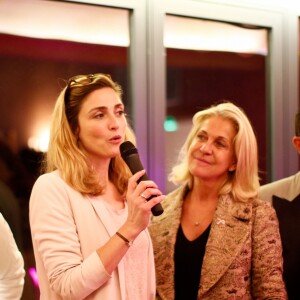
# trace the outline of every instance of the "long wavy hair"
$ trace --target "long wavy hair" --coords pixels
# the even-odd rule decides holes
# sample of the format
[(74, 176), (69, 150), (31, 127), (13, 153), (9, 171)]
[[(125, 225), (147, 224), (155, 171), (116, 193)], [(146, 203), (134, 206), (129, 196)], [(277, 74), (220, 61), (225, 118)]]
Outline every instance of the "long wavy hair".
[[(50, 137), (48, 150), (45, 156), (43, 167), (43, 172), (51, 172), (58, 169), (62, 177), (72, 188), (83, 194), (89, 194), (98, 195), (103, 192), (104, 187), (99, 184), (99, 177), (88, 162), (87, 156), (79, 147), (77, 142), (78, 116), (82, 105), (86, 96), (95, 90), (107, 87), (112, 88), (122, 100), (122, 89), (120, 85), (112, 80), (109, 75), (101, 74), (92, 74), (88, 75), (80, 75), (70, 78), (58, 97), (54, 108), (50, 130)], [(114, 184), (119, 192), (123, 195), (126, 191), (128, 179), (132, 174), (119, 154), (117, 157), (111, 159), (109, 167), (109, 178)], [(125, 133), (125, 141), (130, 141), (134, 144), (136, 144), (135, 136), (127, 121), (127, 127)]]
[(193, 117), (193, 125), (183, 146), (180, 151), (177, 164), (173, 168), (169, 176), (169, 180), (176, 184), (187, 184), (191, 189), (193, 185), (193, 177), (189, 170), (188, 159), (188, 151), (202, 124), (205, 120), (214, 116), (218, 116), (231, 121), (237, 132), (233, 140), (234, 148), (234, 153), (236, 160), (236, 169), (233, 171), (228, 171), (228, 175), (226, 180), (220, 190), (219, 195), (231, 194), (234, 200), (245, 202), (252, 198), (257, 197), (259, 185), (258, 166), (258, 155), (256, 138), (250, 122), (243, 110), (230, 102), (224, 102), (201, 111), (197, 112)]

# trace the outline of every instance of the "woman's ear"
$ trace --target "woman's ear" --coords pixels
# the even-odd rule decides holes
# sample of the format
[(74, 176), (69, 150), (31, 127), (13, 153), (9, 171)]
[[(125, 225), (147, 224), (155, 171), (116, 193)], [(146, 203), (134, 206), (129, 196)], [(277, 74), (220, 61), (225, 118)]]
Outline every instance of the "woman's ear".
[(293, 138), (293, 142), (294, 146), (300, 155), (300, 137), (298, 136), (294, 136)]

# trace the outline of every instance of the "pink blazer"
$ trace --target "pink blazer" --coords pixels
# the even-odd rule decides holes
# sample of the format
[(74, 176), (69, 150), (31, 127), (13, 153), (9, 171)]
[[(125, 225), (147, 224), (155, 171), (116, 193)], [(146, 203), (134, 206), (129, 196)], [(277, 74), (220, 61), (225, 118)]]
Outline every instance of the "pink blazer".
[[(33, 187), (30, 203), (30, 224), (41, 295), (41, 299), (53, 300), (60, 299), (102, 299), (125, 300), (125, 277), (123, 261), (119, 263), (118, 268), (109, 276), (95, 250), (105, 243), (119, 229), (104, 212), (103, 205), (99, 198), (91, 198), (78, 193), (64, 182), (57, 171), (40, 176)], [(149, 241), (148, 253), (145, 253), (145, 262), (148, 266), (149, 300), (155, 298), (155, 275), (152, 243), (149, 234), (147, 230), (140, 234), (145, 234)]]

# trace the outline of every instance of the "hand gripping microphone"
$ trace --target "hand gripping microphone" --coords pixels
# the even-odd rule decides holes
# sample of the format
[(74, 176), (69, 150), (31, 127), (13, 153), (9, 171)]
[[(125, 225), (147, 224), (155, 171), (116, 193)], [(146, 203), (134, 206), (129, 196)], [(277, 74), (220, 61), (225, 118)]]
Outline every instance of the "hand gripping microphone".
[[(144, 169), (141, 163), (138, 153), (137, 148), (129, 141), (125, 141), (127, 142), (123, 142), (120, 146), (120, 152), (123, 159), (125, 161), (129, 168), (132, 173), (133, 174), (134, 174)], [(151, 211), (154, 216), (158, 216), (162, 214), (164, 210), (163, 209), (160, 203), (159, 203), (152, 207)], [(146, 173), (138, 180), (138, 184), (141, 181), (149, 180), (149, 179)], [(146, 200), (148, 201), (154, 197), (156, 196), (151, 196), (151, 197)]]

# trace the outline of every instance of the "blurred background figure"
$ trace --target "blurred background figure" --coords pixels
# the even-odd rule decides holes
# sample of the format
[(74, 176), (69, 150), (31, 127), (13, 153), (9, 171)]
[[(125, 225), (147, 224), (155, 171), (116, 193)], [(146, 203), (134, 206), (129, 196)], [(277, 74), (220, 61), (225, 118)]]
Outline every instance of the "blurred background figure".
[(33, 253), (29, 223), (29, 198), (34, 181), (37, 176), (41, 157), (40, 153), (31, 151), (30, 149), (23, 149), (19, 152), (14, 151), (12, 146), (9, 144), (9, 140), (6, 136), (1, 136), (0, 141), (0, 211), (9, 226), (19, 250), (21, 251), (24, 261), (26, 273), (25, 278), (25, 282), (22, 299), (27, 300), (32, 300), (37, 299), (36, 295), (39, 291), (29, 271), (34, 269), (35, 263)]
[[(295, 237), (295, 234), (300, 231), (300, 170), (296, 174), (291, 176), (262, 186), (260, 190), (260, 198), (273, 204), (277, 214), (279, 221), (280, 230), (283, 247), (284, 267), (284, 277), (288, 294), (289, 300), (296, 300), (300, 299), (300, 291), (299, 287), (300, 277), (300, 239)], [(292, 139), (293, 145), (300, 155), (300, 110), (295, 117), (295, 135)]]
[(17, 246), (12, 233), (8, 224), (1, 213), (0, 214), (0, 275), (0, 300), (16, 300), (21, 299), (22, 294), (24, 285), (25, 270), (24, 269), (24, 261), (22, 255)]
[(20, 250), (22, 250), (23, 247), (21, 223), (21, 215), (20, 204), (18, 200), (13, 192), (7, 183), (7, 179), (11, 176), (11, 172), (8, 168), (2, 157), (0, 157), (0, 211), (8, 223), (10, 227), (13, 234), (15, 240)]
[(29, 226), (29, 198), (35, 177), (30, 173), (18, 154), (14, 153), (10, 147), (2, 140), (0, 140), (0, 173), (1, 191), (0, 211), (8, 223), (14, 235), (17, 244), (20, 250), (25, 249), (31, 249), (31, 238)]

